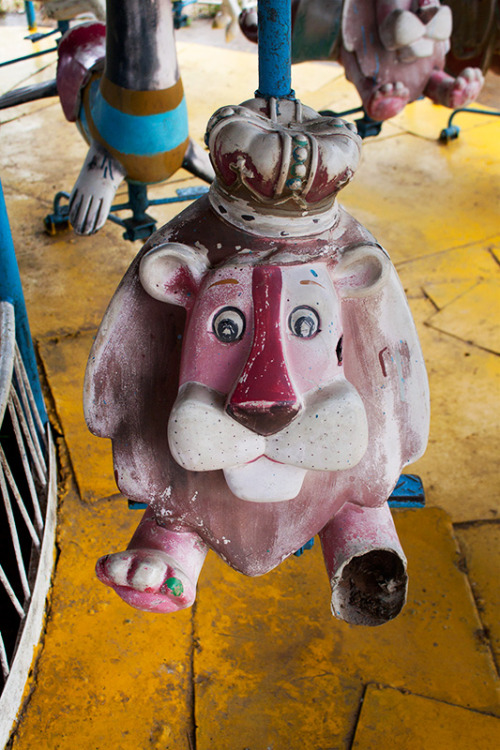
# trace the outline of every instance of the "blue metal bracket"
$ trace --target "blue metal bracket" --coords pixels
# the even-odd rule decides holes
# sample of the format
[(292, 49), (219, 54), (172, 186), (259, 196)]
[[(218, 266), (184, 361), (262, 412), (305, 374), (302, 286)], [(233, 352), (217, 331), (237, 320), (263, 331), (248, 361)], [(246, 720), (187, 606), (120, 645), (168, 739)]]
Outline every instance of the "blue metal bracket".
[(365, 113), (362, 118), (359, 118), (355, 120), (356, 125), (359, 136), (363, 139), (367, 137), (374, 137), (379, 135), (381, 131), (383, 122), (374, 120)]
[[(147, 196), (147, 186), (143, 184), (128, 183), (129, 200), (124, 203), (113, 205), (107, 219), (121, 226), (126, 230), (123, 235), (124, 239), (131, 241), (146, 239), (156, 230), (157, 220), (145, 212), (149, 206), (154, 206), (193, 200), (205, 194), (209, 189), (208, 185), (176, 189), (176, 197), (149, 200)], [(49, 235), (54, 236), (58, 231), (70, 229), (68, 204), (61, 204), (62, 199), (69, 200), (69, 193), (61, 191), (55, 195), (53, 206), (53, 212), (45, 217), (44, 221), (45, 229)], [(115, 215), (116, 211), (129, 210), (133, 213), (130, 217), (123, 219)]]
[(174, 28), (179, 29), (185, 26), (189, 26), (191, 20), (189, 16), (183, 12), (185, 7), (197, 3), (197, 0), (173, 0), (172, 4), (173, 16)]
[(128, 509), (131, 510), (144, 510), (148, 508), (148, 506), (146, 503), (138, 502), (129, 499), (128, 502)]
[(295, 557), (300, 557), (304, 552), (311, 549), (314, 545), (314, 536), (313, 538), (309, 540), (306, 544), (299, 548), (297, 551), (293, 553)]
[[(24, 38), (34, 43), (42, 39), (57, 33), (61, 34), (56, 41), (56, 45), (58, 45), (62, 37), (69, 27), (69, 21), (59, 21), (56, 29), (53, 30), (44, 34), (41, 34), (37, 32), (29, 35)], [(36, 58), (58, 50), (58, 46), (55, 46), (48, 49), (32, 53), (16, 58), (0, 62), (0, 68), (16, 63)]]
[(402, 474), (399, 479), (395, 488), (389, 498), (388, 503), (392, 509), (401, 508), (423, 508), (425, 505), (425, 495), (422, 480), (417, 475), (407, 474)]
[(335, 112), (331, 110), (321, 110), (319, 114), (326, 116), (342, 118), (355, 113), (363, 113), (362, 117), (355, 120), (359, 136), (363, 139), (365, 138), (379, 135), (381, 131), (383, 122), (374, 120), (365, 113), (363, 107), (358, 107), (340, 112)]
[(33, 53), (17, 58), (5, 61), (0, 63), (0, 68), (6, 66), (16, 63), (42, 56), (51, 52), (57, 51), (58, 47), (54, 47), (49, 49), (38, 52)]
[(487, 110), (470, 107), (465, 107), (463, 108), (459, 108), (453, 111), (449, 118), (447, 127), (442, 130), (439, 137), (439, 141), (443, 143), (447, 143), (451, 140), (455, 140), (459, 137), (460, 129), (458, 126), (452, 124), (453, 119), (460, 113), (471, 113), (500, 117), (500, 110)]
[(57, 27), (48, 32), (37, 32), (27, 35), (24, 39), (30, 41), (34, 43), (59, 33), (62, 35), (69, 29), (69, 21), (60, 21)]

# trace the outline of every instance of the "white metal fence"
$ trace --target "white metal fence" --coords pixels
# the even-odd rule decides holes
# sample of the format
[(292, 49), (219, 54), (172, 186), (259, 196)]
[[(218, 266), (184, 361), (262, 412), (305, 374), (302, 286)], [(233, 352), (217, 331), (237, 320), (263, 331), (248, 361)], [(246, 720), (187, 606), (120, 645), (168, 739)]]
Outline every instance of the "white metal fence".
[(0, 590), (0, 749), (5, 746), (21, 704), (34, 653), (43, 625), (46, 598), (49, 589), (55, 551), (56, 477), (55, 454), (49, 427), (42, 424), (16, 342), (14, 307), (8, 302), (0, 302)]

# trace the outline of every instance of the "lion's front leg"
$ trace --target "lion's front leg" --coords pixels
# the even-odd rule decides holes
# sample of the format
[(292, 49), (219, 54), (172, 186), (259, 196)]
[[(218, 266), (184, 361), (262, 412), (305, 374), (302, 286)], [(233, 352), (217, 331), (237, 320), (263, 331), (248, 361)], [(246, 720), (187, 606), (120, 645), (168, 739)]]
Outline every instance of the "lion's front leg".
[(173, 531), (157, 524), (153, 513), (149, 508), (145, 513), (126, 551), (104, 556), (97, 561), (96, 574), (101, 581), (113, 588), (122, 599), (135, 608), (151, 612), (168, 613), (191, 606), (195, 601), (197, 581), (207, 552), (207, 547), (197, 533), (189, 530)]
[(380, 625), (394, 618), (401, 610), (406, 600), (407, 582), (406, 561), (387, 502), (379, 507), (361, 507), (347, 502), (320, 532), (325, 562), (332, 590), (331, 606), (333, 615), (352, 624)]

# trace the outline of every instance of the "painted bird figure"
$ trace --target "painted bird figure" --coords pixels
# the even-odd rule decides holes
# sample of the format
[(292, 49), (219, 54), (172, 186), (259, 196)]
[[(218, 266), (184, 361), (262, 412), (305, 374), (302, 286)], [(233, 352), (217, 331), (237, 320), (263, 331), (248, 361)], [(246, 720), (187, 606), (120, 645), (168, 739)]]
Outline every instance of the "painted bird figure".
[(210, 183), (213, 178), (213, 171), (207, 153), (189, 137), (187, 107), (178, 67), (170, 0), (106, 0), (106, 26), (100, 23), (83, 24), (69, 30), (60, 43), (57, 76), (57, 88), (66, 118), (76, 124), (89, 145), (89, 151), (70, 197), (69, 218), (76, 233), (85, 235), (96, 233), (105, 223), (117, 188), (124, 179), (133, 183), (151, 184), (164, 181), (176, 172), (181, 166)]

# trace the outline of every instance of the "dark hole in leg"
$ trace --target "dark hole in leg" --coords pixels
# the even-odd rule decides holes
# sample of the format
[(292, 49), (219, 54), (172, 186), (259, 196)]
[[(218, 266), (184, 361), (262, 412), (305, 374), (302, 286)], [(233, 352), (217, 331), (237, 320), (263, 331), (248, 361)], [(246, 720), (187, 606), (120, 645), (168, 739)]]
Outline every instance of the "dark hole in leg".
[(403, 607), (406, 596), (407, 577), (402, 559), (392, 550), (374, 550), (354, 558), (344, 568), (341, 580), (338, 585), (338, 595), (341, 616), (348, 622), (373, 626), (382, 624), (396, 617)]

